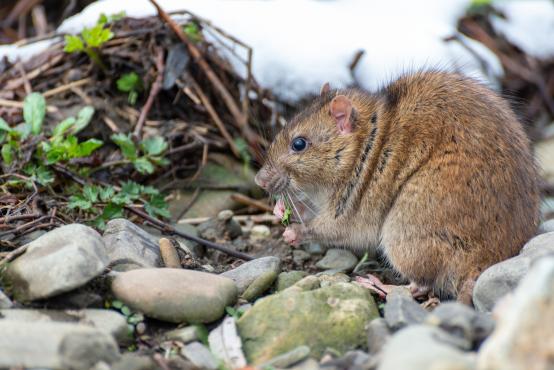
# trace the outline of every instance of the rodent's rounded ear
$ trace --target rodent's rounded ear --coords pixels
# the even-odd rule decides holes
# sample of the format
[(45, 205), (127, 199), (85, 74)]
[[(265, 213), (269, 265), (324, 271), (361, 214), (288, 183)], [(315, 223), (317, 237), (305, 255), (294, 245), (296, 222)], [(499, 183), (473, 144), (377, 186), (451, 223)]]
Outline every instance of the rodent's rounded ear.
[(331, 88), (329, 82), (325, 82), (321, 88), (320, 92), (320, 96), (322, 97), (328, 93), (330, 92)]
[(352, 132), (353, 126), (351, 121), (352, 109), (353, 109), (351, 100), (344, 95), (338, 95), (330, 102), (330, 114), (334, 119), (338, 130), (340, 134), (346, 134)]

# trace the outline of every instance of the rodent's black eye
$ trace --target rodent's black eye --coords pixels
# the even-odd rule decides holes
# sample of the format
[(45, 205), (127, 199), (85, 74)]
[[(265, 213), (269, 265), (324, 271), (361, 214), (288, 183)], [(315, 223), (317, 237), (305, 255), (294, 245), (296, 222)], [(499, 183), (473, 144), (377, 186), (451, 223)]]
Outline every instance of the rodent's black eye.
[(305, 138), (301, 137), (298, 137), (292, 140), (291, 146), (292, 150), (296, 152), (300, 152), (306, 149), (308, 144)]

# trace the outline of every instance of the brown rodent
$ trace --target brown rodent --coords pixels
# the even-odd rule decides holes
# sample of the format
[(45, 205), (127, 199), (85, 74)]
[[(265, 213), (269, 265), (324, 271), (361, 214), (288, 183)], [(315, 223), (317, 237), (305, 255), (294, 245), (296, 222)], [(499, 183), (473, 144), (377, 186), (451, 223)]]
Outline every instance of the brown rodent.
[(276, 137), (269, 149), (266, 162), (256, 177), (256, 182), (270, 193), (282, 195), (292, 201), (293, 211), (303, 222), (289, 225), (283, 234), (290, 243), (312, 240), (360, 251), (379, 247), (394, 268), (413, 283), (430, 288), (442, 296), (457, 296), (459, 300), (469, 303), (475, 279), (488, 266), (515, 255), (536, 230), (539, 214), (538, 176), (528, 140), (521, 125), (507, 103), (488, 88), (462, 75), (439, 71), (424, 71), (405, 75), (377, 93), (369, 93), (358, 90), (330, 91), (327, 85), (311, 105), (292, 119)]

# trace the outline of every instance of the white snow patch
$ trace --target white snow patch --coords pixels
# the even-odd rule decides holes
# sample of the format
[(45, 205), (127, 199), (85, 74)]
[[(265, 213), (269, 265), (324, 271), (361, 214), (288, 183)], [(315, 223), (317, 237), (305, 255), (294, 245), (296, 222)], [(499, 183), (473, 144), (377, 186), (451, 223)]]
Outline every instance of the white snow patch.
[[(251, 46), (254, 50), (253, 73), (262, 86), (271, 88), (281, 97), (293, 100), (307, 93), (317, 92), (322, 84), (328, 80), (334, 87), (343, 87), (353, 82), (348, 66), (359, 49), (366, 50), (355, 72), (355, 77), (365, 88), (374, 89), (381, 86), (403, 72), (424, 67), (440, 67), (458, 70), (482, 80), (492, 82), (503, 73), (500, 63), (490, 51), (475, 41), (463, 38), (468, 45), (489, 65), (489, 70), (483, 71), (479, 61), (457, 42), (444, 42), (443, 38), (456, 34), (456, 21), (464, 12), (470, 0), (429, 0), (423, 3), (410, 0), (379, 1), (353, 0), (331, 1), (297, 0), (266, 1), (262, 0), (159, 0), (160, 5), (167, 11), (187, 9), (207, 19)], [(58, 28), (60, 32), (78, 33), (84, 26), (94, 25), (101, 13), (110, 14), (125, 11), (128, 16), (135, 17), (154, 15), (155, 10), (148, 0), (101, 0), (90, 5), (79, 14), (68, 19)], [(32, 50), (25, 48), (0, 47), (0, 55), (7, 55), (13, 59), (18, 57), (25, 58), (38, 50), (35, 44)], [(534, 10), (528, 10), (529, 17)]]
[(550, 0), (528, 0), (524, 1), (496, 1), (494, 5), (506, 15), (506, 20), (499, 17), (493, 18), (492, 22), (496, 30), (502, 33), (512, 42), (517, 45), (526, 53), (539, 58), (546, 58), (554, 56), (554, 2)]

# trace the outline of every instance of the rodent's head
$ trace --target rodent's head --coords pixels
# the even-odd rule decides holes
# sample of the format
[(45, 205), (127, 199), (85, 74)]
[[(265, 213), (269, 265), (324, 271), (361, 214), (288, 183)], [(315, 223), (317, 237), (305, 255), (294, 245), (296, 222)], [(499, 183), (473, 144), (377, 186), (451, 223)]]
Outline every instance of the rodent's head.
[(294, 117), (278, 134), (269, 149), (266, 162), (256, 176), (255, 180), (257, 184), (272, 194), (283, 194), (290, 190), (292, 194), (298, 191), (311, 194), (327, 190), (331, 191), (343, 182), (344, 176), (351, 174), (354, 158), (358, 150), (360, 138), (363, 134), (359, 128), (362, 122), (369, 121), (374, 105), (367, 95), (356, 91), (331, 92), (327, 83), (322, 89), (321, 95), (308, 107)]

